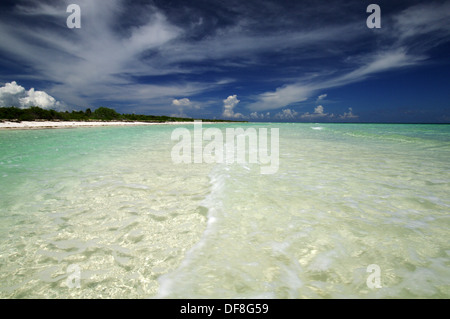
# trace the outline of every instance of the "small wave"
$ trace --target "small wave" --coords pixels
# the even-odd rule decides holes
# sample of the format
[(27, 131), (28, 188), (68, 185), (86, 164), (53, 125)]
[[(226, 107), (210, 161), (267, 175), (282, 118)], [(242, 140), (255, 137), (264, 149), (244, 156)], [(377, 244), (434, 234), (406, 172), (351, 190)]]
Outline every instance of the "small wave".
[(170, 296), (174, 293), (176, 293), (175, 287), (180, 287), (179, 282), (185, 282), (184, 276), (189, 276), (189, 274), (185, 271), (191, 264), (200, 250), (204, 247), (209, 236), (216, 231), (215, 225), (219, 219), (221, 208), (222, 196), (225, 185), (227, 167), (221, 166), (216, 166), (210, 174), (211, 192), (206, 197), (201, 204), (201, 207), (207, 208), (207, 226), (201, 238), (186, 254), (184, 259), (178, 268), (174, 271), (163, 275), (158, 278), (159, 288), (156, 298), (165, 298)]

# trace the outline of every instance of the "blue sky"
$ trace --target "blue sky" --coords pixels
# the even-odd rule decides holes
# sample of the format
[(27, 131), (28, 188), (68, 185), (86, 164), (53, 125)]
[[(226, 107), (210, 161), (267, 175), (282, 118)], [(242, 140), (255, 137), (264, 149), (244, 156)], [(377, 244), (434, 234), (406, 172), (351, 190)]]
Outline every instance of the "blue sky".
[[(450, 1), (352, 1), (236, 1), (232, 0), (176, 1), (161, 0), (147, 1), (104, 0), (24, 1), (1, 1), (0, 13), (0, 105), (25, 107), (32, 105), (63, 110), (111, 107), (122, 113), (188, 116), (199, 118), (220, 118), (259, 121), (340, 122), (427, 122), (450, 123)], [(381, 29), (368, 29), (366, 7), (373, 2), (381, 7)], [(66, 24), (68, 4), (79, 4), (81, 11), (81, 29), (69, 29)]]

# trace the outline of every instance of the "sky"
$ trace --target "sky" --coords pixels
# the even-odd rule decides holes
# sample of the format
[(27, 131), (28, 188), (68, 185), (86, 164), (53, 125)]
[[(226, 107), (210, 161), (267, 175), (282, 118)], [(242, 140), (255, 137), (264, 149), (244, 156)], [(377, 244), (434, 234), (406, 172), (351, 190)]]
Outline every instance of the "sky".
[[(405, 123), (450, 123), (450, 1), (398, 1), (358, 0), (338, 1), (192, 0), (188, 1), (166, 0), (60, 0), (54, 1), (2, 0), (0, 7), (0, 106), (15, 106), (24, 108), (33, 105), (45, 108), (70, 111), (110, 107), (121, 113), (127, 113), (270, 122), (370, 122)], [(69, 28), (67, 21), (74, 22), (73, 11), (66, 11), (71, 3), (80, 7), (80, 28)], [(366, 12), (371, 3), (380, 7), (380, 20), (373, 20), (372, 11)], [(380, 28), (368, 28), (367, 19), (371, 22), (380, 21)]]

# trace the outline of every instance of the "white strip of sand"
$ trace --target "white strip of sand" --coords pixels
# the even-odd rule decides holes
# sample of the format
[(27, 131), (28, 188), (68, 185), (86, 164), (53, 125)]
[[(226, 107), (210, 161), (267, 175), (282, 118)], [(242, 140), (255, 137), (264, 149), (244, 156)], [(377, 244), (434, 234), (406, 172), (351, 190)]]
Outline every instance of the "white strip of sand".
[[(32, 121), (12, 122), (7, 121), (3, 122), (0, 122), (0, 129), (36, 129), (65, 128), (88, 127), (111, 126), (118, 126), (141, 125), (161, 125), (168, 124), (172, 125), (181, 124), (194, 124), (194, 122), (164, 122), (160, 123), (140, 122), (129, 122), (113, 121), (109, 122), (93, 121), (84, 122), (74, 121)], [(205, 122), (201, 124), (210, 124)]]

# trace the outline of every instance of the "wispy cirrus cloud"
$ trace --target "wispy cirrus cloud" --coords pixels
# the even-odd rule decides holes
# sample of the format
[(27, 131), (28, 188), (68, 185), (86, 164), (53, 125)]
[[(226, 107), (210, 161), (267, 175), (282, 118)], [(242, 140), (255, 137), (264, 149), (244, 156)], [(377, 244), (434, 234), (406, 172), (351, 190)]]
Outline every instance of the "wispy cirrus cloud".
[[(305, 101), (321, 90), (345, 86), (352, 83), (359, 82), (380, 73), (421, 64), (427, 60), (427, 52), (434, 47), (447, 40), (450, 33), (450, 2), (445, 3), (433, 3), (416, 5), (408, 8), (389, 19), (394, 22), (387, 27), (387, 31), (381, 32), (379, 36), (391, 39), (384, 48), (369, 52), (363, 56), (355, 55), (353, 60), (348, 55), (346, 61), (358, 61), (352, 66), (347, 66), (348, 71), (344, 72), (338, 69), (331, 68), (327, 71), (321, 70), (325, 75), (310, 80), (300, 79), (296, 82), (283, 85), (270, 92), (261, 93), (248, 107), (251, 111), (262, 111), (282, 108), (291, 104)], [(412, 40), (429, 34), (433, 35), (427, 40), (426, 37), (421, 43), (431, 41), (426, 45), (421, 44), (417, 45), (417, 41)]]
[(450, 34), (450, 2), (432, 2), (417, 5), (404, 9), (401, 13), (393, 17), (393, 29), (398, 32), (396, 35), (400, 41), (404, 42), (409, 39), (418, 37), (426, 34), (434, 42), (434, 46), (438, 45), (441, 41), (446, 39)]
[(137, 23), (120, 30), (122, 14), (126, 8), (126, 1), (112, 0), (107, 2), (81, 0), (77, 2), (82, 11), (82, 29), (68, 30), (65, 25), (66, 8), (71, 1), (66, 0), (60, 2), (37, 3), (29, 1), (22, 1), (15, 7), (14, 14), (16, 18), (25, 17), (47, 22), (31, 29), (29, 24), (12, 24), (5, 20), (0, 23), (0, 35), (7, 46), (1, 46), (0, 50), (30, 66), (36, 77), (51, 83), (47, 88), (50, 92), (63, 98), (72, 105), (84, 105), (97, 101), (107, 100), (120, 102), (122, 95), (132, 104), (146, 100), (150, 104), (166, 103), (176, 96), (198, 94), (223, 85), (223, 79), (202, 82), (189, 80), (169, 83), (144, 83), (137, 78), (167, 75), (195, 73), (206, 66), (194, 66), (193, 63), (214, 60), (218, 66), (227, 65), (231, 59), (241, 58), (248, 59), (240, 67), (245, 67), (259, 56), (276, 48), (280, 50), (308, 47), (321, 47), (326, 43), (336, 40), (339, 34), (349, 35), (339, 39), (352, 38), (349, 25), (319, 28), (306, 31), (296, 30), (288, 32), (256, 33), (252, 30), (246, 30), (247, 19), (238, 19), (228, 26), (219, 27), (209, 36), (193, 41), (189, 39), (191, 29), (183, 29), (172, 23), (164, 13), (153, 5), (144, 5)]
[(318, 103), (326, 98), (327, 98), (328, 95), (326, 94), (322, 94), (318, 96), (316, 102), (317, 103)]
[[(69, 0), (36, 2), (27, 0), (19, 0), (10, 13), (0, 13), (0, 54), (20, 67), (0, 76), (0, 80), (7, 82), (24, 79), (40, 83), (34, 86), (73, 106), (102, 105), (122, 105), (130, 111), (154, 111), (158, 113), (177, 112), (181, 115), (188, 108), (172, 104), (173, 100), (211, 101), (215, 95), (215, 102), (208, 102), (208, 114), (223, 115), (224, 105), (221, 99), (232, 90), (239, 90), (240, 110), (247, 108), (253, 116), (266, 117), (267, 111), (285, 109), (297, 110), (307, 104), (323, 104), (327, 90), (366, 80), (383, 73), (426, 63), (429, 49), (449, 39), (448, 2), (433, 2), (408, 6), (392, 14), (383, 11), (383, 29), (369, 33), (364, 24), (366, 13), (358, 1), (340, 2), (315, 2), (308, 7), (296, 2), (292, 10), (286, 9), (285, 4), (274, 1), (231, 1), (232, 5), (212, 0), (207, 9), (202, 3), (178, 3), (174, 6), (161, 1), (146, 1), (134, 2), (123, 0), (96, 1), (78, 0), (82, 13), (82, 28), (70, 30), (65, 25)], [(0, 67), (8, 62), (0, 62)]]
[(415, 65), (424, 59), (425, 57), (409, 55), (402, 49), (384, 52), (378, 52), (370, 56), (365, 58), (363, 64), (351, 71), (341, 75), (337, 75), (333, 77), (319, 77), (307, 82), (304, 80), (278, 88), (273, 92), (268, 92), (260, 94), (255, 102), (249, 105), (249, 109), (253, 111), (261, 111), (278, 109), (294, 103), (302, 102), (315, 95), (319, 91), (332, 88), (340, 87), (349, 84), (364, 80), (368, 77), (381, 72), (387, 71), (409, 66)]
[(128, 28), (127, 32), (120, 33), (115, 28), (124, 1), (113, 0), (106, 2), (81, 0), (77, 2), (82, 9), (82, 28), (70, 30), (65, 26), (66, 8), (70, 1), (66, 1), (53, 5), (31, 4), (16, 6), (15, 15), (39, 17), (47, 15), (59, 16), (59, 25), (47, 24), (31, 29), (26, 25), (13, 25), (6, 22), (0, 22), (0, 35), (6, 45), (0, 47), (1, 51), (8, 53), (12, 59), (19, 59), (30, 66), (42, 80), (55, 83), (47, 88), (73, 105), (84, 105), (103, 99), (113, 101), (127, 100), (131, 103), (155, 98), (159, 101), (163, 98), (195, 93), (209, 88), (214, 84), (189, 82), (163, 84), (155, 83), (148, 84), (137, 81), (131, 77), (163, 74), (172, 71), (167, 68), (163, 70), (154, 65), (146, 63), (141, 59), (141, 55), (150, 50), (155, 50), (182, 34), (182, 30), (173, 25), (154, 7), (147, 7), (148, 12), (145, 23)]

